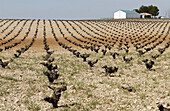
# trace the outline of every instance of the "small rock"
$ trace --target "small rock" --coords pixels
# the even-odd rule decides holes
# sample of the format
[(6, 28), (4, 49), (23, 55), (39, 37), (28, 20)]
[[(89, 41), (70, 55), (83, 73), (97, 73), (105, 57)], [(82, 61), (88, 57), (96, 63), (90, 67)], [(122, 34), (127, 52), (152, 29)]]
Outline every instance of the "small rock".
[(14, 103), (18, 103), (19, 101), (19, 99), (15, 99)]
[(169, 66), (164, 66), (165, 69), (169, 69)]
[(7, 99), (6, 98), (2, 98), (3, 101), (7, 101)]
[(120, 105), (120, 107), (124, 108), (126, 106), (124, 105)]
[(0, 104), (0, 106), (6, 106), (4, 104)]
[(24, 105), (22, 104), (19, 106), (24, 107)]
[(153, 108), (151, 106), (147, 106), (147, 109), (151, 110)]
[(119, 90), (117, 87), (115, 90), (118, 94)]

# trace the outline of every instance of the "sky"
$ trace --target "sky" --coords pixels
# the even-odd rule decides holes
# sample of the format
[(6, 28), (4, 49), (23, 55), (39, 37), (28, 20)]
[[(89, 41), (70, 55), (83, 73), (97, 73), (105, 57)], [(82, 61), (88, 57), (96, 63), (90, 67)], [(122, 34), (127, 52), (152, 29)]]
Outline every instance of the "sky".
[(170, 0), (0, 0), (0, 19), (64, 19), (68, 20), (73, 19), (73, 20), (78, 19), (95, 19), (112, 18), (114, 12), (121, 9), (128, 10), (138, 9), (140, 6), (145, 5), (145, 6), (152, 5), (156, 5), (160, 9), (160, 13), (159, 16), (166, 16), (165, 12), (169, 10), (170, 10)]

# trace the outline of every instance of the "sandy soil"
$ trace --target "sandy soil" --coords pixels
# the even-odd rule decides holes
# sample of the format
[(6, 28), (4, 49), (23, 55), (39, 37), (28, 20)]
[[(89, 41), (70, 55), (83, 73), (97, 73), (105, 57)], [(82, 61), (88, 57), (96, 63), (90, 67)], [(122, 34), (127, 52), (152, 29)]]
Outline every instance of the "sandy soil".
[[(153, 68), (155, 71), (146, 69), (145, 64), (141, 61), (146, 58), (152, 60), (151, 56), (159, 53), (157, 48), (163, 48), (170, 40), (170, 35), (168, 31), (170, 24), (169, 20), (123, 20), (119, 21), (57, 21), (58, 25), (53, 21), (51, 21), (55, 34), (59, 41), (56, 41), (51, 32), (50, 22), (46, 21), (46, 32), (47, 44), (49, 45), (50, 49), (55, 51), (52, 57), (56, 58), (54, 62), (58, 65), (59, 79), (54, 82), (67, 82), (67, 90), (63, 92), (59, 102), (59, 106), (67, 104), (77, 103), (74, 105), (69, 107), (60, 107), (56, 109), (53, 109), (51, 104), (44, 101), (43, 98), (52, 95), (52, 91), (46, 86), (51, 85), (58, 87), (62, 85), (49, 84), (48, 79), (43, 73), (42, 70), (48, 70), (39, 63), (43, 61), (42, 56), (46, 54), (43, 41), (43, 21), (40, 21), (38, 29), (38, 33), (34, 43), (29, 50), (24, 53), (18, 58), (16, 58), (5, 68), (0, 67), (0, 110), (5, 111), (18, 110), (16, 111), (25, 110), (29, 110), (36, 111), (40, 110), (73, 111), (120, 111), (158, 111), (157, 105), (162, 104), (167, 107), (170, 107), (170, 52), (170, 48), (167, 48), (164, 53), (160, 55), (160, 57), (156, 59)], [(5, 47), (18, 42), (24, 37), (30, 25), (31, 21), (28, 21), (19, 35), (8, 43), (2, 44), (15, 36), (21, 28), (24, 22), (22, 20), (15, 29), (12, 28), (17, 25), (17, 21), (10, 25), (12, 19), (0, 28), (0, 37), (0, 48), (4, 49)], [(60, 32), (59, 27), (64, 34), (64, 36), (68, 39), (82, 45), (88, 45), (76, 39), (68, 32), (70, 32), (76, 37), (84, 41), (87, 41), (91, 43), (102, 45), (99, 41), (105, 44), (111, 45), (116, 41), (116, 45), (103, 56), (100, 48), (99, 53), (78, 47), (64, 39), (62, 34)], [(27, 38), (20, 44), (10, 49), (0, 52), (0, 59), (7, 60), (14, 57), (15, 50), (30, 44), (35, 33), (37, 22), (36, 20), (32, 25), (32, 26)], [(92, 68), (85, 62), (83, 62), (82, 58), (78, 58), (72, 54), (72, 53), (58, 45), (58, 42), (61, 42), (77, 50), (82, 54), (87, 53), (91, 54), (88, 60), (92, 60), (99, 59), (98, 63)], [(139, 43), (144, 44), (154, 40), (156, 41), (142, 48), (142, 50), (147, 47), (151, 47), (158, 42), (163, 41), (157, 47), (141, 56), (137, 52), (131, 42), (131, 38), (135, 44)], [(112, 74), (116, 77), (105, 76), (105, 70), (101, 67), (105, 65), (112, 66), (119, 66), (118, 72)], [(123, 48), (126, 42), (129, 41), (128, 45), (130, 46), (129, 52), (127, 55), (124, 50), (120, 50), (116, 49), (121, 42), (122, 39)], [(136, 92), (129, 92), (121, 88), (123, 86), (131, 86), (135, 88)], [(123, 55), (134, 58), (129, 64), (122, 60)], [(119, 56), (115, 59), (113, 59), (109, 52), (118, 52)], [(12, 30), (14, 31), (4, 39), (2, 38)], [(87, 38), (94, 40), (98, 42), (90, 41)], [(5, 22), (6, 21), (0, 22), (0, 26)], [(104, 42), (100, 39), (109, 40)], [(82, 37), (81, 34), (86, 37)]]

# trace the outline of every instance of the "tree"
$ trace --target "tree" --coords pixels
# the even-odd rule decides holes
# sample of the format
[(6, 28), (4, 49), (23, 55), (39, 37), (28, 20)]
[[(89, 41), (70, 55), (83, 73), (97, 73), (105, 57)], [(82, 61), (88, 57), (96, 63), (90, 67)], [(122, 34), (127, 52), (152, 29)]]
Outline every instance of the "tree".
[(142, 13), (148, 13), (149, 11), (147, 6), (143, 6), (143, 5), (139, 8), (139, 12)]
[(154, 16), (160, 15), (159, 14), (159, 10), (157, 6), (149, 5), (151, 6), (146, 6), (142, 5), (139, 9), (135, 9), (133, 10), (139, 13), (149, 13), (153, 15)]
[(139, 13), (139, 10), (137, 9), (132, 10)]
[(155, 16), (159, 15), (159, 10), (157, 6), (150, 5), (149, 7), (148, 5), (148, 13), (153, 14), (151, 15)]

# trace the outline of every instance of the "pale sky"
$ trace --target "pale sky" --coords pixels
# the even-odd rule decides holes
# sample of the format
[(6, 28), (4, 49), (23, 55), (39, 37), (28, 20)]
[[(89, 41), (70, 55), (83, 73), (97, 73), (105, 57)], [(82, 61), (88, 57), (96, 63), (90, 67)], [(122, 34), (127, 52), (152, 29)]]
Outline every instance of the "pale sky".
[(0, 19), (14, 19), (18, 18), (19, 19), (23, 18), (32, 19), (93, 19), (108, 18), (112, 18), (114, 12), (120, 9), (128, 10), (132, 10), (138, 8), (142, 5), (147, 5), (145, 6), (152, 5), (156, 5), (160, 9), (160, 13), (159, 16), (163, 16), (165, 15), (165, 11), (170, 10), (170, 0), (0, 0)]

